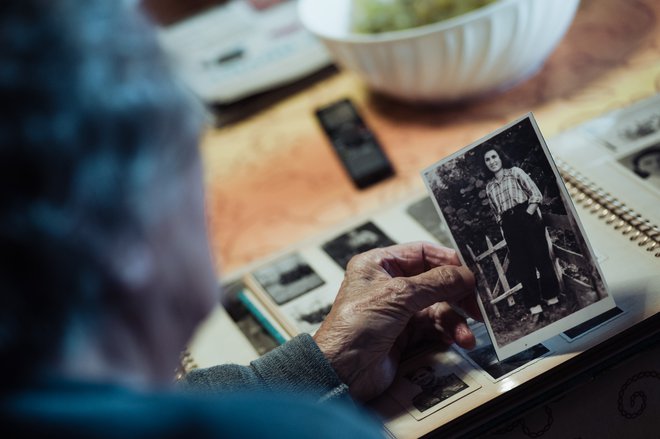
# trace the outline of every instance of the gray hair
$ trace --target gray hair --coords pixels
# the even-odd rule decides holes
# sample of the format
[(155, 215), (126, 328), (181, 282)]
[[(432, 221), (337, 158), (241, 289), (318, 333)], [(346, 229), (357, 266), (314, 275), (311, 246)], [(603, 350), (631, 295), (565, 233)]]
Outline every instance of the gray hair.
[(0, 361), (5, 373), (20, 373), (57, 351), (68, 321), (76, 314), (93, 310), (102, 289), (109, 286), (100, 259), (115, 236), (125, 233), (139, 235), (151, 220), (149, 189), (169, 175), (172, 180), (198, 158), (197, 143), (201, 125), (201, 108), (173, 76), (167, 60), (158, 45), (152, 23), (132, 5), (112, 0), (3, 0), (0, 4), (0, 154)]

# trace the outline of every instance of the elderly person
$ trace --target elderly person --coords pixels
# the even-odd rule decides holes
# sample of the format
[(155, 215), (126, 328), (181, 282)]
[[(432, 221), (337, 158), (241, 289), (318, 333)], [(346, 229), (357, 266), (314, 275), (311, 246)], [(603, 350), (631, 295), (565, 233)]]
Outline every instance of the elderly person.
[(473, 275), (461, 265), (454, 251), (426, 243), (405, 244), (368, 252), (351, 260), (333, 309), (314, 338), (303, 334), (246, 367), (229, 364), (191, 374), (183, 389), (170, 387), (180, 353), (196, 326), (218, 301), (216, 278), (206, 236), (201, 169), (197, 146), (201, 126), (199, 108), (175, 81), (158, 46), (152, 26), (138, 11), (117, 0), (4, 0), (0, 6), (0, 113), (1, 189), (0, 220), (2, 303), (0, 307), (1, 420), (4, 431), (20, 436), (131, 438), (135, 437), (380, 437), (379, 426), (350, 401), (365, 401), (379, 394), (392, 382), (403, 348), (421, 339), (452, 340), (467, 348), (476, 341), (464, 321), (447, 303), (455, 302), (474, 315)]
[(543, 311), (542, 301), (551, 306), (558, 303), (559, 285), (552, 264), (540, 211), (538, 207), (543, 197), (537, 186), (527, 173), (512, 164), (506, 155), (496, 147), (487, 147), (483, 157), (486, 175), (492, 175), (486, 186), (486, 194), (496, 220), (500, 226), (509, 251), (510, 269), (516, 279), (522, 283), (524, 304), (528, 308), (533, 320), (539, 321)]

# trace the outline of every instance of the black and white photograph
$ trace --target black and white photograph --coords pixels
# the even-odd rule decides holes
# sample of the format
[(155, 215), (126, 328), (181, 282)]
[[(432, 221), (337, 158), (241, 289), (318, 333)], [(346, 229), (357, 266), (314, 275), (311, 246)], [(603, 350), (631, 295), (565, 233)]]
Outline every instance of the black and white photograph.
[(333, 300), (328, 301), (322, 300), (324, 298), (318, 297), (308, 303), (301, 303), (294, 306), (287, 307), (284, 311), (287, 316), (292, 319), (299, 331), (307, 333), (314, 334), (332, 308)]
[(625, 154), (652, 144), (660, 142), (660, 95), (656, 95), (638, 102), (633, 105), (611, 112), (590, 121), (583, 126), (586, 131), (595, 136), (615, 154)]
[(406, 213), (414, 219), (418, 223), (440, 243), (447, 246), (451, 246), (451, 241), (447, 224), (440, 218), (431, 198), (430, 197), (426, 197), (406, 207)]
[(496, 353), (488, 335), (486, 327), (483, 323), (473, 321), (470, 326), (476, 338), (477, 342), (476, 347), (471, 350), (466, 350), (454, 345), (454, 348), (460, 352), (473, 363), (478, 368), (482, 370), (491, 381), (496, 382), (515, 373), (524, 368), (532, 364), (542, 357), (547, 355), (551, 352), (549, 348), (540, 343), (533, 346), (515, 355), (503, 360), (498, 359)]
[(521, 352), (502, 361), (498, 360), (492, 343), (475, 349), (469, 352), (468, 356), (495, 381), (497, 381), (527, 366), (539, 358), (547, 354), (549, 350), (547, 347), (539, 343)]
[(660, 190), (660, 143), (658, 143), (622, 157), (618, 162), (633, 173), (640, 181), (656, 190)]
[(655, 134), (660, 133), (660, 111), (656, 111), (655, 113), (650, 113), (646, 118), (638, 120), (636, 124), (624, 128), (620, 130), (620, 137), (629, 141), (633, 142), (638, 140)]
[(355, 255), (376, 248), (389, 246), (396, 243), (391, 239), (372, 222), (368, 222), (323, 244), (322, 248), (341, 268), (345, 270), (349, 260)]
[[(458, 400), (477, 390), (481, 387), (474, 379), (459, 366), (453, 357), (447, 356), (446, 352), (431, 351), (403, 363), (392, 386), (387, 392), (412, 414), (418, 420), (448, 406)], [(453, 354), (457, 358), (461, 358)]]
[(436, 375), (434, 369), (430, 366), (421, 366), (406, 375), (406, 379), (420, 388), (420, 392), (412, 398), (412, 403), (415, 408), (421, 412), (425, 411), (455, 395), (469, 386), (453, 373), (442, 375)]
[(448, 225), (455, 245), (463, 261), (475, 273), (479, 303), (499, 360), (515, 355), (615, 306), (607, 291), (593, 251), (587, 242), (572, 203), (532, 115), (529, 114), (426, 169), (422, 174), (436, 207)]
[(332, 304), (324, 304), (318, 308), (302, 314), (299, 317), (299, 319), (311, 325), (320, 325), (328, 314), (332, 308)]
[(299, 254), (295, 253), (283, 257), (273, 262), (268, 265), (253, 272), (253, 276), (271, 298), (279, 305), (284, 304), (300, 296), (325, 284), (325, 282)]

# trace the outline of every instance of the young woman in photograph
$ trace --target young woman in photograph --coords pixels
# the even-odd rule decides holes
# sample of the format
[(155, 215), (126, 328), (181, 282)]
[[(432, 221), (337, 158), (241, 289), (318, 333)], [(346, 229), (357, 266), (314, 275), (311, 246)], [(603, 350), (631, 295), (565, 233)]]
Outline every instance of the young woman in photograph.
[(553, 305), (558, 303), (559, 285), (552, 265), (540, 212), (539, 205), (543, 197), (535, 182), (520, 168), (512, 165), (509, 159), (497, 147), (489, 147), (483, 156), (486, 175), (492, 175), (486, 186), (486, 192), (492, 210), (497, 221), (500, 226), (509, 251), (510, 271), (522, 284), (522, 293), (524, 304), (531, 314), (534, 321), (538, 321), (542, 315), (543, 309), (542, 304)]

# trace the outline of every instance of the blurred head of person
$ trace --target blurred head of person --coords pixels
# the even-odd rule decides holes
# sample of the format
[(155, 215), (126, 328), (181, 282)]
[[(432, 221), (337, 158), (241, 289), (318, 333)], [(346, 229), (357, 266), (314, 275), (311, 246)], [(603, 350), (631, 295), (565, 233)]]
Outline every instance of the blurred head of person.
[(203, 120), (201, 107), (175, 79), (157, 42), (152, 23), (129, 2), (110, 0), (5, 0), (0, 3), (0, 288), (0, 360), (5, 388), (28, 380), (45, 372), (94, 379), (118, 379), (148, 386), (171, 380), (182, 349), (198, 323), (214, 305), (217, 293), (215, 273), (207, 241), (198, 139)]

